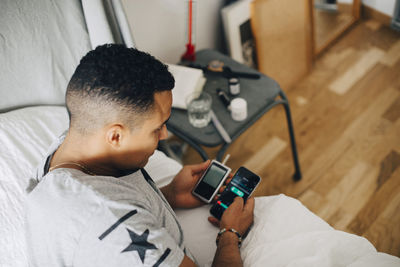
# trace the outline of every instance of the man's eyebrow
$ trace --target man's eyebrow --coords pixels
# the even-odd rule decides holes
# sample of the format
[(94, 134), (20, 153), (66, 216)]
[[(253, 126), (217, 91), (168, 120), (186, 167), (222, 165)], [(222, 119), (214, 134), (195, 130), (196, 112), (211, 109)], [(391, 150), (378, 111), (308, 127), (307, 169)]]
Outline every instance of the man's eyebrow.
[(171, 117), (171, 115), (159, 126), (161, 127), (167, 123)]

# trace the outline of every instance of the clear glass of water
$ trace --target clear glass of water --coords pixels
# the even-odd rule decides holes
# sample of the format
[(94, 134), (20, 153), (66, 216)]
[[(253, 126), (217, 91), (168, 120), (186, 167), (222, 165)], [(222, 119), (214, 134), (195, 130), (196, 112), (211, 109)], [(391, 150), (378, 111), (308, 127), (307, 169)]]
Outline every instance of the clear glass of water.
[(189, 122), (196, 128), (201, 128), (207, 126), (211, 119), (211, 115), (210, 113), (211, 109), (212, 99), (208, 93), (204, 92), (190, 94), (186, 99), (187, 109)]

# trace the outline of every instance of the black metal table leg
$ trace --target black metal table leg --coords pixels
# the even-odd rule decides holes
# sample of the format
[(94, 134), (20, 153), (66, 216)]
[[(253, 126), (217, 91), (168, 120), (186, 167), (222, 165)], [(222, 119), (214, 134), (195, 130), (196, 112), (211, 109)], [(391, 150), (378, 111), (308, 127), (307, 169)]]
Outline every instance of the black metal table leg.
[[(187, 143), (198, 152), (204, 161), (208, 159), (209, 158), (207, 154), (202, 147), (192, 140), (183, 134), (182, 134), (178, 131), (171, 129), (173, 133), (183, 140)], [(167, 126), (168, 129), (171, 126)]]
[(295, 170), (293, 177), (294, 180), (297, 181), (301, 180), (302, 176), (299, 163), (297, 149), (294, 133), (294, 129), (293, 127), (290, 109), (289, 103), (287, 98), (283, 91), (281, 91), (280, 94), (281, 98), (285, 101), (282, 103), (284, 106), (287, 119), (288, 129), (290, 137), (291, 146), (294, 164)]
[(230, 145), (229, 143), (224, 143), (218, 152), (216, 158), (217, 161), (221, 162), (225, 153), (227, 149)]

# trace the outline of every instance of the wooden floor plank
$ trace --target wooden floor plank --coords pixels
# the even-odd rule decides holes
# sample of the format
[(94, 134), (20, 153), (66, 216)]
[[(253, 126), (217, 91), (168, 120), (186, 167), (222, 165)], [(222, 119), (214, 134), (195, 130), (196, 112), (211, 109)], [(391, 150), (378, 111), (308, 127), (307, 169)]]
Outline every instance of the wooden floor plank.
[(390, 68), (378, 62), (368, 73), (368, 74), (361, 78), (346, 95), (336, 102), (337, 106), (345, 110), (346, 112), (358, 114), (362, 112), (368, 105), (368, 103), (372, 101), (384, 90), (388, 87), (394, 88), (392, 82), (395, 81), (398, 75), (398, 68), (400, 68), (400, 64), (396, 65), (396, 68)]
[(374, 31), (375, 31), (381, 27), (381, 23), (372, 19), (371, 19), (367, 21), (366, 20), (365, 24), (367, 27)]
[(298, 96), (297, 95), (296, 100), (297, 105), (302, 106), (304, 106), (308, 104), (308, 100), (304, 97), (300, 96)]
[(280, 153), (287, 145), (287, 143), (279, 138), (275, 136), (270, 140), (262, 147), (259, 149), (257, 153), (251, 156), (243, 165), (247, 168), (251, 169), (252, 170), (256, 173), (258, 173)]
[(357, 53), (357, 52), (358, 51), (351, 47), (342, 50), (335, 53), (328, 53), (324, 55), (321, 59), (321, 64), (325, 67), (330, 69), (334, 69), (338, 67), (340, 68), (339, 65), (340, 64), (346, 60), (346, 59), (351, 58)]
[(348, 229), (356, 234), (361, 235), (366, 232), (371, 225), (375, 222), (380, 215), (385, 209), (400, 193), (400, 171), (396, 171), (388, 181), (380, 187), (380, 188), (372, 197), (364, 207), (357, 215), (355, 219), (349, 224)]
[(384, 118), (392, 122), (395, 122), (400, 116), (400, 97), (398, 97), (394, 102), (386, 111), (383, 115)]
[(327, 204), (319, 214), (323, 219), (328, 220), (345, 202), (347, 197), (349, 197), (363, 180), (363, 179), (366, 174), (367, 169), (368, 171), (368, 166), (365, 162), (359, 161), (353, 166), (350, 170), (340, 181), (325, 197), (332, 205)]
[(368, 33), (368, 37), (364, 39), (366, 41), (358, 43), (364, 47), (370, 46), (374, 46), (386, 51), (390, 51), (389, 50), (393, 45), (395, 43), (399, 40), (399, 33), (386, 26), (381, 26), (378, 30), (374, 31)]
[[(364, 113), (353, 121), (334, 142), (329, 144), (322, 155), (316, 157), (314, 156), (312, 165), (304, 171), (304, 176), (314, 181), (318, 181), (326, 173), (326, 169), (332, 169), (335, 163), (339, 161), (343, 154), (351, 148), (362, 133), (368, 130), (374, 120), (370, 118), (379, 118), (386, 109), (388, 105), (390, 106), (392, 102), (398, 95), (398, 91), (389, 88), (383, 92), (376, 100)], [(307, 150), (302, 153), (307, 153)], [(314, 151), (314, 155), (316, 155)]]
[[(400, 191), (398, 187), (398, 192), (395, 196), (386, 207), (383, 211), (369, 228), (367, 232), (362, 235), (369, 240), (381, 251), (394, 255), (398, 255), (400, 250), (400, 229), (399, 225), (400, 217)], [(399, 179), (400, 175), (400, 170), (399, 172), (394, 173), (392, 179)]]
[(341, 76), (336, 80), (329, 86), (332, 91), (340, 95), (343, 95), (363, 76), (384, 56), (384, 52), (380, 49), (373, 47), (368, 50), (353, 66), (351, 66), (343, 76)]
[(381, 63), (386, 65), (389, 66), (394, 66), (398, 61), (400, 58), (400, 41), (397, 41), (390, 49), (380, 60)]
[(319, 214), (322, 209), (328, 204), (328, 201), (320, 194), (316, 192), (311, 189), (310, 189), (306, 191), (298, 198), (302, 203), (304, 205), (313, 212), (317, 214)]
[(381, 166), (380, 171), (378, 175), (377, 181), (378, 187), (382, 186), (392, 175), (396, 170), (398, 168), (400, 168), (400, 154), (397, 152), (392, 150), (383, 160), (381, 163)]

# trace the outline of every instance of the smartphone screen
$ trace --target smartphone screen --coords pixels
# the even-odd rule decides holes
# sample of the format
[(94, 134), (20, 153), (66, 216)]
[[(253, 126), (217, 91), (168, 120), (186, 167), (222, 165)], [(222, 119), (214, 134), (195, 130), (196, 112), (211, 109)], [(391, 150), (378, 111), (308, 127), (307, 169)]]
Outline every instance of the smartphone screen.
[(243, 198), (245, 202), (251, 194), (259, 183), (261, 178), (247, 169), (241, 166), (235, 174), (231, 181), (227, 186), (225, 190), (221, 193), (220, 197), (216, 203), (212, 207), (210, 211), (211, 214), (218, 219), (220, 219), (223, 213), (229, 206), (234, 200), (238, 196)]
[(194, 194), (199, 197), (206, 202), (210, 202), (215, 195), (225, 179), (228, 175), (231, 169), (227, 167), (214, 161), (212, 161), (209, 167), (193, 191)]

